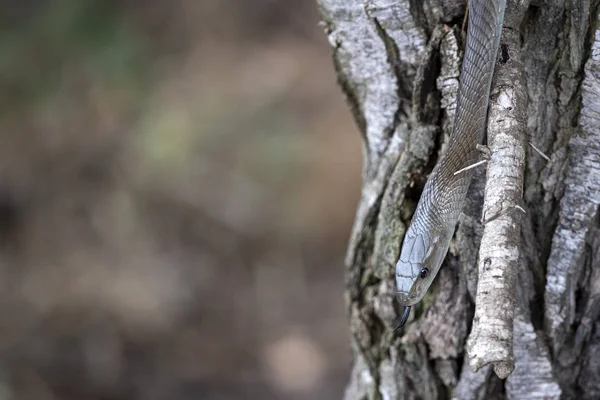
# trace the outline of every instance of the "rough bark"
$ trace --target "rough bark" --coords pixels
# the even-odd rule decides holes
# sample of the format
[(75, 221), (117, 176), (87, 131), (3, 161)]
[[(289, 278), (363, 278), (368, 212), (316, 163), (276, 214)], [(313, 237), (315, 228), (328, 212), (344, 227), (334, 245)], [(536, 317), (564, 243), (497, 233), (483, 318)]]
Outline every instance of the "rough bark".
[(484, 229), (479, 251), (477, 296), (475, 300), (476, 306), (472, 330), (468, 340), (468, 352), (471, 366), (476, 369), (492, 363), (497, 376), (504, 379), (514, 370), (513, 337), (516, 279), (521, 251), (520, 245), (521, 221), (525, 210), (521, 207), (525, 164), (526, 97), (523, 65), (521, 60), (519, 27), (529, 4), (529, 0), (519, 2), (509, 2), (506, 10), (499, 57), (495, 71), (495, 89), (491, 94), (487, 132), (489, 148), (491, 155), (487, 170), (482, 219)]
[[(403, 331), (392, 332), (398, 313), (392, 274), (404, 233), (426, 179), (441, 152), (452, 125), (464, 38), (462, 27), (466, 0), (318, 0), (333, 53), (337, 75), (365, 141), (364, 186), (347, 254), (347, 301), (355, 362), (346, 393), (346, 399), (475, 398), (600, 398), (600, 144), (600, 25), (597, 0), (510, 0), (505, 28), (491, 95), (488, 129), (492, 157), (487, 168), (479, 167), (451, 248), (436, 282)], [(472, 372), (471, 365), (484, 368)]]

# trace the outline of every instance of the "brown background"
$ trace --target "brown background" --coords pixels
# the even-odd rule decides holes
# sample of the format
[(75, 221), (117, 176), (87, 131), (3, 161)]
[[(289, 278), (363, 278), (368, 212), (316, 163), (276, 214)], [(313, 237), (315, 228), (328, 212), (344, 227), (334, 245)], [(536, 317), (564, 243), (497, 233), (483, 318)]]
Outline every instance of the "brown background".
[(361, 156), (360, 138), (336, 84), (329, 48), (312, 0), (40, 1), (4, 0), (0, 20), (0, 309), (0, 397), (19, 399), (340, 399), (349, 373), (350, 351), (343, 297), (343, 257), (360, 189)]

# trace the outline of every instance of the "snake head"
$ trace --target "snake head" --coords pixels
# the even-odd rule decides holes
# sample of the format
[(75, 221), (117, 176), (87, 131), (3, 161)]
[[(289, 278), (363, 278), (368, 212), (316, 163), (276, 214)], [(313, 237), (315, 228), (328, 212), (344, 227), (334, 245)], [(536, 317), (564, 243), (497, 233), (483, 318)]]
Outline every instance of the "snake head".
[(439, 270), (447, 252), (451, 237), (447, 239), (441, 235), (431, 234), (427, 230), (417, 233), (411, 226), (406, 234), (402, 248), (400, 258), (396, 265), (396, 279), (398, 299), (401, 305), (406, 306), (410, 306), (415, 304), (422, 300)]

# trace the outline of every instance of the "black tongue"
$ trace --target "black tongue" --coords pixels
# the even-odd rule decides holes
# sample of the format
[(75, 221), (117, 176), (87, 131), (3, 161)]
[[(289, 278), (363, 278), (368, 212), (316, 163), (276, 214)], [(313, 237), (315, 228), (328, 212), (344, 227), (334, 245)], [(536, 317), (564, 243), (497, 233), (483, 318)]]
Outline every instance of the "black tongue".
[(396, 331), (402, 327), (403, 326), (404, 326), (408, 319), (410, 313), (411, 307), (412, 306), (407, 306), (404, 308), (404, 312), (401, 319), (400, 323), (394, 329), (394, 331)]

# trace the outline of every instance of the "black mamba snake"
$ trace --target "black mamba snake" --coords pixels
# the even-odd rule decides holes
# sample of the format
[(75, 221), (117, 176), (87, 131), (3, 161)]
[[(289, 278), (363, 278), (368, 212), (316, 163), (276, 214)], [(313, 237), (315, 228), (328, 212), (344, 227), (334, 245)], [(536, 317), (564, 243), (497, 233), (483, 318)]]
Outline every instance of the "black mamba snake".
[(488, 104), (491, 84), (503, 23), (506, 0), (470, 0), (468, 15), (468, 24), (466, 48), (463, 60), (454, 126), (446, 151), (433, 170), (424, 188), (410, 226), (405, 235), (400, 258), (396, 265), (396, 279), (398, 299), (405, 308), (399, 327), (403, 326), (407, 321), (411, 307), (423, 298), (439, 270), (447, 252), (454, 232), (459, 215), (464, 206), (473, 171), (467, 170), (456, 173), (477, 162), (481, 153), (476, 147), (483, 141), (486, 125)]

